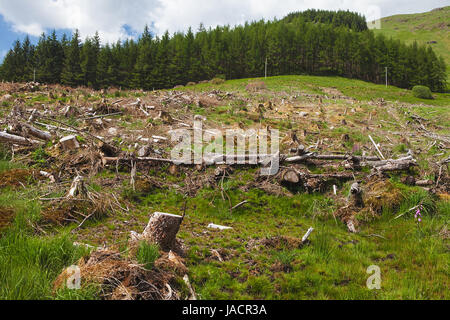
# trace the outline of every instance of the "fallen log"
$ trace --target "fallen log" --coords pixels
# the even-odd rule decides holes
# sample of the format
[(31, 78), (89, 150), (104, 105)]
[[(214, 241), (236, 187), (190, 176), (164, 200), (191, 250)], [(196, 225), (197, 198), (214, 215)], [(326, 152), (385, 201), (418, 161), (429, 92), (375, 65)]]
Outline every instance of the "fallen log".
[(36, 138), (38, 138), (42, 140), (49, 141), (53, 138), (50, 132), (44, 131), (37, 128), (29, 124), (18, 121), (14, 121), (12, 125), (11, 126), (11, 130), (14, 132), (21, 133), (19, 132), (24, 132)]
[(6, 133), (7, 132), (0, 132), (0, 141), (14, 144), (26, 146), (35, 145), (41, 145), (41, 142), (36, 140), (30, 139), (15, 135)]
[(341, 172), (329, 174), (312, 174), (298, 171), (294, 169), (289, 169), (281, 175), (281, 182), (288, 183), (288, 185), (299, 185), (305, 188), (307, 192), (311, 193), (316, 192), (323, 192), (330, 187), (336, 183), (336, 181), (348, 181), (354, 179), (352, 172)]
[(418, 180), (420, 181), (416, 181), (415, 184), (416, 186), (427, 187), (425, 186), (430, 186), (434, 185), (434, 182), (431, 180)]
[(410, 168), (414, 166), (418, 166), (415, 160), (392, 160), (381, 166), (377, 166), (373, 168), (374, 172), (379, 172), (377, 173), (396, 171), (408, 170)]
[(291, 157), (285, 158), (285, 162), (289, 163), (293, 163), (302, 162), (308, 160), (349, 160), (354, 162), (369, 161), (377, 161), (381, 159), (378, 157), (373, 156), (367, 157), (362, 156), (344, 155), (321, 155), (314, 153), (307, 153), (307, 154)]

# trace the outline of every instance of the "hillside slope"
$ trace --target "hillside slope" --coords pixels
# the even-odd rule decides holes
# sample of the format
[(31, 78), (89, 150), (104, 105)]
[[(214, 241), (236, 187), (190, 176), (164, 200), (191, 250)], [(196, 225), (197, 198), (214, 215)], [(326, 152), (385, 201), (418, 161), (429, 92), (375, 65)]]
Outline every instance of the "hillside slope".
[[(198, 299), (246, 300), (277, 299), (381, 300), (386, 299), (450, 299), (448, 283), (450, 196), (450, 177), (447, 163), (450, 155), (450, 94), (435, 94), (435, 100), (422, 100), (414, 97), (410, 91), (341, 77), (282, 76), (263, 79), (245, 79), (197, 84), (176, 89), (146, 92), (138, 91), (76, 89), (54, 85), (29, 88), (24, 84), (0, 83), (0, 130), (9, 129), (9, 122), (23, 123), (29, 119), (28, 111), (39, 119), (33, 125), (43, 130), (56, 127), (52, 140), (18, 147), (0, 142), (0, 299), (147, 299), (156, 286), (156, 299), (186, 299), (190, 293), (182, 278), (187, 274)], [(259, 167), (231, 165), (205, 166), (175, 165), (154, 160), (169, 159), (176, 142), (170, 140), (171, 131), (183, 128), (193, 133), (194, 121), (201, 118), (203, 131), (238, 129), (259, 131), (276, 128), (280, 134), (280, 154), (298, 156), (301, 144), (316, 155), (344, 156), (346, 160), (303, 159), (297, 163), (283, 161), (279, 176), (261, 177)], [(182, 259), (147, 243), (133, 244), (131, 235), (144, 230), (153, 211), (185, 215), (178, 237)], [(411, 154), (418, 161), (404, 170), (388, 172), (375, 168), (377, 161), (356, 162), (348, 155), (373, 157), (378, 155), (372, 139), (387, 159), (399, 159)], [(78, 263), (83, 276), (81, 290), (64, 289), (64, 268)], [(362, 182), (365, 208), (347, 211), (349, 195), (355, 179)], [(369, 266), (379, 266), (381, 273), (381, 290), (370, 290), (367, 286)], [(82, 191), (75, 198), (67, 196), (75, 176)], [(134, 179), (130, 163), (142, 149), (148, 158), (141, 158), (137, 164)], [(58, 139), (74, 133), (78, 136), (72, 148)], [(302, 176), (297, 181), (282, 181), (288, 173)], [(226, 230), (215, 230), (208, 227), (211, 223), (233, 228)], [(310, 227), (315, 229), (306, 242), (301, 240)], [(352, 222), (358, 233), (349, 232), (348, 221)], [(424, 180), (430, 190), (415, 184)], [(100, 147), (94, 136), (105, 141)], [(15, 134), (28, 134), (13, 128)], [(118, 158), (107, 157), (105, 152)]]
[(421, 45), (431, 45), (437, 54), (443, 56), (447, 65), (447, 73), (450, 79), (450, 6), (434, 9), (429, 12), (414, 14), (405, 14), (386, 17), (381, 20), (381, 29), (375, 29), (374, 32), (380, 34), (384, 34), (388, 37), (392, 37), (409, 43), (416, 41)]

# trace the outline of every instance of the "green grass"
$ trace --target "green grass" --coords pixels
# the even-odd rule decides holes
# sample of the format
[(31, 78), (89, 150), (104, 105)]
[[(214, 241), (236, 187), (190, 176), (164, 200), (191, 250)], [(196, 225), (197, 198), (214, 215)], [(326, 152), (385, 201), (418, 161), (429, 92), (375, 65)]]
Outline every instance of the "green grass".
[(139, 263), (143, 265), (146, 269), (150, 270), (154, 267), (154, 263), (159, 257), (159, 248), (157, 245), (151, 244), (147, 244), (149, 243), (143, 241), (139, 243), (138, 251), (137, 252), (136, 257)]
[[(450, 19), (450, 5), (440, 10), (434, 10), (429, 12), (413, 14), (405, 14), (386, 17), (381, 20), (381, 29), (375, 29), (374, 32), (386, 35), (388, 37), (401, 40), (410, 44), (416, 41), (421, 45), (430, 45), (436, 53), (446, 59), (448, 79), (450, 80), (450, 37), (449, 35), (450, 27), (449, 23)], [(426, 44), (431, 41), (435, 41), (438, 43)]]
[[(87, 253), (85, 249), (74, 246), (68, 234), (60, 234), (52, 236), (34, 236), (35, 231), (29, 224), (40, 220), (40, 208), (37, 202), (24, 198), (21, 193), (3, 189), (0, 196), (0, 207), (9, 207), (14, 208), (16, 214), (15, 219), (11, 226), (0, 235), (0, 299), (38, 300), (43, 299), (53, 299), (53, 282), (63, 269), (77, 262), (83, 255)], [(62, 292), (58, 294), (59, 299), (70, 298), (69, 293)], [(85, 297), (85, 293), (82, 289), (77, 295)]]
[[(399, 205), (386, 209), (379, 217), (362, 220), (359, 234), (349, 234), (346, 225), (332, 215), (341, 204), (331, 193), (316, 194), (294, 193), (293, 197), (277, 196), (255, 188), (246, 191), (242, 188), (257, 178), (258, 168), (236, 168), (231, 176), (224, 179), (223, 189), (226, 194), (224, 201), (220, 188), (212, 188), (202, 184), (197, 195), (188, 198), (186, 214), (178, 236), (187, 246), (186, 264), (192, 284), (200, 299), (448, 299), (449, 260), (448, 243), (440, 234), (450, 219), (450, 203), (438, 199), (422, 189), (403, 185), (400, 174), (391, 178), (392, 185), (404, 195)], [(185, 195), (174, 187), (154, 188), (147, 192), (133, 191), (129, 183), (129, 171), (117, 172), (103, 170), (89, 181), (91, 190), (106, 192), (112, 187), (127, 202), (130, 212), (111, 215), (100, 221), (88, 221), (74, 234), (69, 232), (75, 225), (50, 228), (45, 236), (33, 227), (41, 220), (41, 204), (36, 199), (48, 192), (44, 182), (28, 184), (26, 188), (0, 190), (0, 207), (14, 208), (15, 220), (0, 236), (0, 299), (98, 299), (98, 287), (90, 286), (78, 291), (64, 289), (53, 293), (53, 281), (63, 269), (75, 263), (86, 251), (72, 245), (73, 240), (98, 246), (105, 242), (109, 245), (117, 245), (125, 251), (130, 230), (141, 231), (148, 222), (149, 214), (156, 211), (183, 214)], [(254, 79), (231, 80), (219, 85), (202, 84), (180, 89), (206, 92), (213, 89), (238, 93), (239, 100), (206, 110), (190, 105), (190, 111), (206, 115), (209, 121), (230, 125), (243, 122), (245, 126), (259, 125), (258, 121), (251, 120), (239, 113), (248, 105), (288, 97), (299, 93), (324, 94), (323, 88), (332, 87), (361, 101), (351, 106), (345, 101), (327, 99), (325, 105), (343, 110), (349, 107), (346, 118), (351, 126), (311, 119), (321, 130), (321, 137), (332, 139), (328, 143), (347, 153), (356, 144), (370, 146), (367, 130), (359, 130), (371, 125), (373, 138), (384, 145), (383, 151), (395, 156), (405, 154), (408, 149), (423, 150), (417, 156), (422, 169), (432, 178), (432, 172), (426, 157), (444, 151), (437, 145), (429, 150), (424, 146), (409, 142), (395, 143), (389, 148), (383, 134), (388, 131), (401, 131), (398, 125), (414, 120), (404, 112), (410, 112), (428, 119), (427, 126), (448, 135), (450, 94), (435, 94), (435, 100), (425, 101), (414, 97), (411, 91), (338, 77), (284, 76), (260, 79), (266, 83), (267, 90), (251, 95), (245, 89), (246, 84)], [(149, 168), (145, 174), (181, 188), (186, 187), (187, 176), (194, 181), (200, 175), (214, 175), (214, 167), (203, 172), (189, 171), (171, 175), (167, 165)], [(263, 239), (286, 236), (300, 240), (310, 227), (316, 228), (304, 246), (250, 246)], [(158, 247), (141, 243), (137, 253), (138, 262), (150, 269), (159, 255)], [(373, 264), (381, 267), (382, 289), (373, 291), (366, 288), (367, 268)], [(10, 150), (0, 149), (0, 172), (24, 166), (11, 161)], [(262, 123), (285, 130), (302, 129), (296, 122), (285, 120), (265, 119)], [(418, 226), (411, 208), (421, 204), (423, 222)], [(347, 196), (351, 183), (338, 184), (338, 196), (342, 199)], [(231, 226), (232, 230), (214, 231), (206, 228), (209, 223)], [(47, 157), (43, 147), (31, 155), (34, 161), (43, 161)], [(140, 127), (146, 124), (129, 117), (123, 127)], [(394, 102), (385, 108), (369, 102), (380, 98)], [(314, 173), (322, 173), (328, 169), (311, 165), (307, 168)], [(245, 200), (250, 202), (230, 212), (229, 198), (233, 206)], [(119, 180), (115, 187), (105, 186), (101, 180)], [(317, 143), (317, 136), (307, 136), (304, 144)], [(224, 261), (215, 260), (211, 249), (219, 251)], [(347, 133), (351, 141), (334, 143)], [(376, 120), (392, 121), (392, 114), (400, 116), (394, 124)], [(377, 112), (369, 125), (369, 112)], [(300, 96), (296, 102), (311, 103)], [(127, 96), (131, 93), (121, 92), (117, 96)], [(351, 108), (359, 109), (352, 114)]]
[(176, 89), (177, 90), (201, 92), (216, 89), (226, 92), (236, 91), (248, 96), (248, 94), (245, 89), (247, 83), (253, 81), (265, 81), (268, 91), (277, 92), (285, 92), (293, 95), (297, 93), (320, 94), (324, 94), (321, 87), (330, 87), (335, 88), (343, 93), (343, 95), (355, 98), (362, 101), (370, 101), (382, 98), (388, 101), (396, 102), (394, 101), (416, 104), (423, 104), (448, 107), (450, 99), (450, 94), (446, 93), (433, 93), (435, 100), (425, 100), (414, 97), (412, 91), (392, 86), (379, 85), (359, 80), (333, 76), (294, 76), (280, 76), (264, 78), (231, 80), (219, 85), (215, 85), (207, 83), (193, 86)]

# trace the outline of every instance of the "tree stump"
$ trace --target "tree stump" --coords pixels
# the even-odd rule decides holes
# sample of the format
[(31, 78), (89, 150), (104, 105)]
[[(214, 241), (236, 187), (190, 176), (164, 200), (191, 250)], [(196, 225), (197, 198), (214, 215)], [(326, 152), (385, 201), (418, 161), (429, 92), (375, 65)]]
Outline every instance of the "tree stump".
[(72, 135), (64, 137), (60, 141), (60, 143), (63, 149), (67, 151), (78, 149), (80, 146), (77, 140), (76, 136)]
[(296, 171), (292, 170), (287, 170), (283, 175), (283, 181), (288, 182), (294, 184), (296, 184), (300, 182), (299, 176)]
[(162, 250), (169, 250), (173, 248), (175, 244), (177, 234), (180, 228), (180, 226), (183, 220), (182, 216), (158, 212), (155, 212), (151, 218), (149, 222), (142, 235), (143, 239), (153, 242), (159, 245)]
[(364, 207), (364, 203), (362, 195), (363, 195), (363, 192), (358, 182), (357, 182), (352, 185), (350, 190), (351, 198), (351, 202), (354, 206), (358, 208), (362, 208)]

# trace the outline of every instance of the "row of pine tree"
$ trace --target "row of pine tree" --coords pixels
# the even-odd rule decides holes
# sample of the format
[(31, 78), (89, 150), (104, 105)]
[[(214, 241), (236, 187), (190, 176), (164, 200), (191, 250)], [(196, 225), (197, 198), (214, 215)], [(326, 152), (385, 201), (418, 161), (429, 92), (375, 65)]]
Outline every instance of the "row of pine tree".
[(389, 84), (408, 89), (415, 85), (424, 85), (435, 91), (446, 91), (446, 66), (443, 58), (437, 56), (431, 48), (414, 44), (410, 45), (378, 35), (367, 29), (365, 18), (356, 13), (309, 10), (302, 13), (294, 13), (281, 20), (267, 21), (261, 20), (233, 27), (227, 26), (205, 29), (201, 24), (196, 34), (190, 29), (185, 33), (176, 33), (171, 36), (167, 32), (160, 37), (154, 37), (147, 26), (137, 41), (130, 39), (102, 46), (98, 34), (81, 42), (79, 32), (75, 31), (71, 38), (64, 36), (59, 40), (54, 32), (50, 35), (42, 35), (37, 45), (32, 45), (28, 37), (23, 42), (17, 41), (6, 56), (0, 70), (0, 78), (7, 81), (32, 81), (34, 76), (39, 83), (59, 83), (71, 86), (141, 88), (146, 90), (168, 88), (178, 85), (210, 79), (219, 76), (231, 79), (263, 76), (267, 58), (269, 75), (305, 74), (318, 75), (337, 75), (384, 84), (386, 66), (389, 71)]

